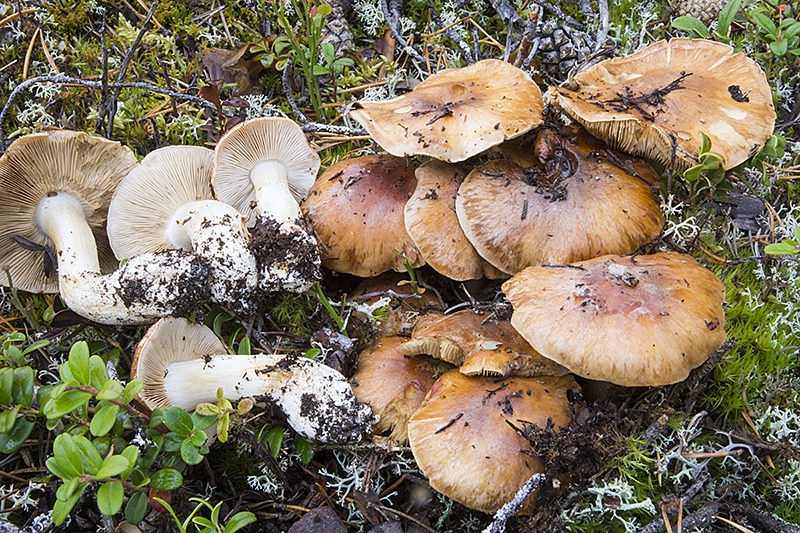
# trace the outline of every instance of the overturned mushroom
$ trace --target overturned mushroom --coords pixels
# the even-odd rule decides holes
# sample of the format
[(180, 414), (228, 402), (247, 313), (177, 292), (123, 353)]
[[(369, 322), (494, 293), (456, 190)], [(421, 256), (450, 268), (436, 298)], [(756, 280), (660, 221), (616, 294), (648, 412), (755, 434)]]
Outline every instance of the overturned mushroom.
[(409, 93), (390, 100), (357, 102), (350, 114), (359, 121), (384, 149), (395, 156), (418, 155), (429, 155), (448, 162), (462, 161), (508, 139), (516, 137), (541, 124), (543, 105), (540, 89), (524, 71), (508, 63), (494, 59), (485, 59), (465, 68), (444, 70), (429, 77)]
[[(568, 391), (579, 389), (572, 376), (556, 377), (492, 379), (466, 376), (454, 369), (440, 377), (423, 403), (411, 417), (408, 424), (409, 442), (417, 464), (427, 477), (432, 488), (472, 509), (492, 513), (511, 500), (519, 488), (534, 474), (543, 472), (544, 466), (539, 458), (532, 455), (530, 442), (511, 426), (521, 429), (524, 421), (545, 429), (549, 419), (556, 428), (569, 426), (570, 418)], [(531, 514), (537, 496), (532, 495), (523, 504), (520, 514)]]
[[(55, 130), (45, 133), (27, 135), (16, 140), (0, 159), (0, 188), (5, 191), (5, 200), (18, 206), (12, 211), (4, 210), (0, 261), (8, 266), (12, 282), (16, 287), (33, 292), (59, 292), (65, 304), (78, 314), (99, 323), (115, 325), (149, 323), (168, 315), (188, 313), (209, 296), (207, 285), (209, 270), (207, 261), (193, 254), (174, 250), (155, 254), (145, 254), (132, 259), (111, 274), (102, 275), (98, 244), (105, 264), (112, 258), (103, 227), (111, 196), (118, 181), (136, 165), (134, 155), (118, 143), (92, 137), (82, 132)], [(53, 267), (58, 271), (58, 284), (47, 279)]]
[(198, 146), (167, 146), (151, 152), (125, 176), (114, 193), (108, 212), (107, 232), (112, 249), (119, 259), (131, 258), (143, 253), (172, 249), (193, 251), (208, 260), (211, 270), (210, 288), (212, 299), (235, 312), (246, 313), (256, 309), (258, 276), (255, 257), (248, 248), (249, 234), (239, 213), (235, 208), (212, 198), (213, 151)]
[(279, 408), (292, 428), (305, 437), (323, 442), (345, 442), (357, 440), (371, 427), (372, 413), (368, 406), (357, 401), (347, 380), (333, 369), (313, 360), (293, 355), (256, 354), (248, 356), (227, 354), (224, 347), (209, 328), (183, 319), (165, 318), (153, 325), (137, 346), (132, 364), (131, 377), (140, 379), (144, 384), (138, 398), (150, 409), (175, 405), (191, 411), (200, 403), (215, 401), (218, 388), (223, 388), (223, 397), (232, 401), (247, 397), (265, 401)]
[(582, 124), (595, 136), (628, 153), (651, 158), (683, 170), (697, 164), (702, 141), (701, 132), (710, 137), (712, 150), (722, 156), (725, 170), (737, 166), (758, 150), (772, 133), (776, 116), (772, 101), (772, 94), (764, 73), (754, 61), (726, 44), (702, 39), (676, 39), (660, 41), (630, 56), (602, 61), (574, 77), (575, 90), (557, 87), (551, 88), (551, 100), (554, 105)]
[(220, 200), (235, 207), (248, 221), (248, 225), (255, 223), (251, 245), (259, 262), (261, 288), (268, 291), (304, 292), (320, 279), (320, 259), (316, 240), (309, 232), (299, 207), (313, 183), (320, 165), (320, 159), (309, 145), (300, 127), (290, 120), (278, 117), (264, 117), (241, 123), (226, 133), (217, 144), (215, 151), (213, 187)]
[(504, 283), (502, 289), (514, 308), (511, 323), (537, 351), (587, 379), (606, 381), (625, 386), (661, 386), (684, 380), (691, 370), (704, 362), (725, 341), (723, 302), (725, 290), (720, 279), (687, 255), (665, 252), (656, 254), (627, 257), (611, 255), (567, 265), (530, 267)]
[(430, 314), (420, 318), (416, 323), (411, 339), (400, 346), (399, 351), (408, 356), (426, 354), (458, 366), (463, 374), (473, 376), (495, 376), (504, 377), (512, 374), (518, 376), (561, 376), (569, 373), (565, 368), (535, 351), (508, 321), (495, 318), (492, 313), (468, 309), (449, 314)]

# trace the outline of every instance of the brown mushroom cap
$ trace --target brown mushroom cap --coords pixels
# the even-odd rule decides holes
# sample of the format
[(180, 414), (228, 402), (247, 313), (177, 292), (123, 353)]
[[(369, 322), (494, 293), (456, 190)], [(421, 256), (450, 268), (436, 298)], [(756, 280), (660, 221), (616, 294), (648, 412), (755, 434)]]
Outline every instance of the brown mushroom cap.
[(415, 174), (417, 183), (415, 191), (404, 207), (405, 228), (419, 250), (425, 262), (441, 274), (456, 281), (478, 279), (485, 277), (494, 279), (507, 277), (480, 256), (467, 238), (459, 223), (455, 210), (455, 206), (458, 189), (471, 168), (465, 165), (451, 164), (433, 159), (418, 167)]
[(406, 270), (403, 260), (395, 252), (404, 253), (413, 268), (426, 264), (406, 231), (403, 218), (405, 205), (414, 190), (416, 182), (414, 175), (416, 164), (397, 157), (384, 154), (346, 159), (332, 165), (318, 178), (301, 207), (303, 213), (310, 219), (322, 246), (323, 265), (335, 271), (362, 277), (370, 277), (391, 269), (402, 271)]
[(515, 309), (510, 322), (535, 349), (581, 376), (625, 386), (661, 386), (684, 380), (691, 370), (704, 362), (725, 340), (723, 303), (725, 288), (717, 276), (687, 255), (666, 252), (632, 257), (606, 256), (560, 267), (530, 267), (504, 283), (502, 289)]
[(379, 415), (379, 422), (373, 427), (376, 433), (391, 431), (390, 438), (403, 445), (407, 440), (407, 422), (412, 413), (420, 406), (435, 381), (452, 366), (443, 361), (434, 359), (423, 355), (408, 357), (402, 354), (397, 348), (408, 339), (402, 337), (382, 337), (359, 354), (357, 361), (358, 371), (350, 381), (355, 395), (359, 402), (370, 404), (375, 414)]
[[(432, 488), (472, 509), (492, 514), (513, 498), (516, 492), (532, 475), (544, 471), (541, 459), (529, 454), (531, 447), (528, 441), (514, 430), (508, 423), (521, 427), (524, 420), (545, 428), (549, 417), (556, 427), (566, 427), (571, 419), (566, 391), (578, 388), (572, 376), (556, 377), (491, 379), (465, 376), (454, 369), (443, 375), (433, 386), (429, 396), (411, 417), (408, 424), (409, 441), (417, 464), (429, 479)], [(523, 506), (519, 514), (531, 514), (536, 498), (532, 495)]]
[[(64, 193), (78, 200), (83, 208), (84, 214), (95, 239), (100, 267), (105, 272), (112, 271), (119, 265), (109, 245), (105, 226), (108, 207), (117, 184), (137, 163), (133, 153), (119, 143), (73, 131), (53, 130), (47, 132), (27, 135), (16, 139), (0, 159), (0, 188), (3, 192), (4, 207), (0, 216), (0, 266), (7, 266), (14, 287), (30, 292), (54, 293), (59, 291), (59, 279), (53, 270), (46, 278), (43, 266), (43, 252), (24, 249), (15, 240), (16, 235), (33, 243), (53, 249), (53, 243), (36, 223), (36, 211), (39, 200), (52, 192)], [(4, 273), (0, 277), (0, 284), (7, 286), (8, 280)]]
[(660, 233), (664, 220), (658, 201), (651, 187), (659, 178), (649, 165), (619, 153), (593, 138), (581, 126), (573, 125), (559, 129), (545, 128), (540, 130), (530, 150), (538, 156), (539, 165), (524, 168), (509, 160), (493, 160), (476, 167), (465, 179), (458, 192), (456, 211), (461, 225), (470, 241), (486, 260), (502, 271), (512, 275), (531, 265), (568, 263), (611, 253), (630, 253)]
[(430, 314), (418, 319), (412, 335), (412, 339), (400, 346), (399, 351), (408, 356), (426, 354), (458, 366), (460, 371), (466, 375), (501, 376), (515, 375), (523, 377), (542, 376), (562, 376), (570, 373), (567, 369), (536, 352), (508, 321), (496, 319), (490, 312), (468, 309), (449, 314)]
[(711, 150), (723, 156), (725, 169), (733, 168), (744, 161), (765, 142), (772, 133), (776, 116), (770, 88), (763, 71), (753, 60), (722, 43), (699, 39), (673, 39), (658, 42), (630, 56), (603, 61), (574, 77), (577, 90), (552, 87), (551, 100), (554, 105), (582, 124), (594, 135), (628, 153), (656, 159), (667, 165), (671, 163), (673, 136), (675, 140), (675, 163), (677, 168), (685, 169), (696, 164), (702, 140), (700, 132), (705, 133), (712, 141)]
[(385, 150), (396, 156), (427, 155), (450, 162), (462, 161), (508, 139), (516, 137), (542, 123), (543, 102), (540, 89), (525, 72), (510, 64), (496, 59), (485, 59), (465, 68), (443, 70), (429, 77), (409, 93), (390, 100), (358, 102), (350, 114), (359, 121)]

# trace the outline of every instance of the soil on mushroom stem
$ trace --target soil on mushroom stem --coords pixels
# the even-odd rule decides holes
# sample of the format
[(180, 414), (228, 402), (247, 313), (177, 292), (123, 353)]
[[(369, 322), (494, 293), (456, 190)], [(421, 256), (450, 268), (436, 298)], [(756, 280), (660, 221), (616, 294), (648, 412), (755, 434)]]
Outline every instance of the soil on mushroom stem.
[[(252, 232), (252, 237), (248, 247), (254, 253), (260, 272), (264, 265), (268, 265), (285, 263), (290, 258), (294, 258), (292, 268), (301, 280), (318, 280), (320, 276), (319, 267), (311, 258), (319, 255), (317, 246), (313, 245), (300, 234), (296, 232), (288, 233), (281, 231), (280, 224), (273, 217), (260, 218)], [(300, 222), (308, 235), (313, 235), (313, 228), (304, 219)]]

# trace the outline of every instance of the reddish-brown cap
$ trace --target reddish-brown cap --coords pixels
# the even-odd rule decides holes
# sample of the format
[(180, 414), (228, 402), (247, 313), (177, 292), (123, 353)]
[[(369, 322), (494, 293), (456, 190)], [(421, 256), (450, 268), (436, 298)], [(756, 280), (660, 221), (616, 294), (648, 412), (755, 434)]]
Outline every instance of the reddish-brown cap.
[(456, 281), (470, 280), (485, 277), (494, 279), (508, 277), (481, 257), (467, 238), (459, 223), (455, 210), (456, 199), (459, 187), (472, 167), (465, 164), (451, 164), (434, 159), (422, 164), (415, 172), (417, 182), (415, 191), (405, 206), (405, 227), (419, 250), (425, 262), (441, 274)]
[[(429, 396), (411, 417), (408, 424), (409, 441), (417, 464), (429, 479), (432, 488), (470, 508), (492, 514), (512, 499), (517, 491), (532, 475), (544, 471), (541, 459), (531, 455), (530, 443), (508, 424), (521, 428), (523, 420), (544, 428), (550, 418), (556, 427), (566, 427), (570, 420), (567, 392), (578, 388), (572, 376), (556, 377), (491, 379), (465, 376), (456, 370), (450, 370), (434, 384)], [(523, 505), (520, 514), (530, 514), (535, 503), (535, 496), (531, 496)]]
[(333, 164), (318, 178), (301, 207), (302, 211), (311, 221), (322, 248), (323, 265), (335, 271), (362, 277), (370, 277), (391, 269), (405, 271), (403, 259), (396, 253), (404, 253), (413, 268), (424, 265), (424, 261), (404, 227), (404, 208), (416, 185), (414, 174), (417, 165), (402, 158), (382, 154), (349, 159)]
[(458, 366), (461, 372), (467, 375), (504, 376), (512, 375), (523, 376), (561, 376), (569, 373), (567, 369), (536, 352), (508, 321), (498, 319), (488, 312), (467, 309), (450, 314), (429, 314), (418, 319), (411, 338), (398, 349), (407, 356), (426, 354)]
[(575, 90), (556, 87), (551, 88), (551, 100), (554, 105), (582, 124), (594, 135), (628, 153), (656, 159), (668, 166), (673, 158), (673, 138), (675, 143), (675, 167), (685, 169), (696, 164), (702, 140), (700, 133), (705, 133), (711, 140), (711, 150), (723, 156), (725, 169), (733, 168), (744, 161), (761, 146), (772, 133), (776, 116), (772, 101), (772, 94), (764, 72), (752, 59), (722, 43), (700, 39), (674, 39), (658, 42), (630, 56), (603, 61), (574, 77)]
[(661, 386), (684, 380), (691, 370), (704, 362), (725, 340), (723, 303), (725, 293), (723, 284), (716, 276), (687, 255), (666, 252), (632, 257), (608, 256), (558, 267), (544, 266), (527, 268), (503, 284), (502, 289), (514, 308), (511, 322), (527, 341), (542, 354), (581, 376), (625, 386)]
[(540, 89), (524, 71), (508, 63), (494, 59), (485, 59), (465, 68), (443, 70), (429, 77), (409, 93), (390, 100), (358, 102), (350, 113), (386, 151), (397, 156), (426, 155), (450, 162), (462, 161), (508, 139), (516, 137), (542, 123), (543, 102)]
[(453, 367), (445, 362), (422, 355), (407, 357), (397, 349), (406, 339), (402, 337), (381, 337), (360, 353), (357, 360), (358, 371), (350, 381), (354, 392), (358, 401), (369, 404), (375, 414), (379, 415), (379, 422), (373, 427), (376, 433), (391, 431), (391, 439), (401, 444), (407, 443), (407, 423), (410, 416), (420, 405), (438, 377)]
[(528, 151), (537, 155), (538, 164), (525, 168), (509, 160), (493, 160), (476, 167), (465, 179), (458, 192), (456, 207), (458, 218), (465, 233), (480, 255), (500, 270), (512, 275), (531, 265), (567, 263), (613, 253), (619, 254), (630, 253), (659, 234), (664, 221), (657, 198), (652, 189), (658, 177), (649, 165), (613, 150), (577, 126), (541, 129)]

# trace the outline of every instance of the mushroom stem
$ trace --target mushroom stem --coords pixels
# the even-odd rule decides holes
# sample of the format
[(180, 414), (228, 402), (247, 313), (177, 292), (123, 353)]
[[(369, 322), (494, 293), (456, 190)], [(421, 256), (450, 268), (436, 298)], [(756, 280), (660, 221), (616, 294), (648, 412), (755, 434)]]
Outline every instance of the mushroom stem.
[(184, 252), (145, 254), (138, 256), (111, 274), (101, 275), (96, 243), (85, 217), (82, 205), (75, 197), (63, 192), (52, 192), (40, 201), (36, 210), (36, 221), (41, 229), (54, 243), (58, 262), (59, 289), (63, 302), (77, 314), (101, 324), (120, 325), (151, 323), (162, 317), (189, 311), (207, 297), (208, 268), (203, 258)]
[(173, 404), (188, 410), (194, 409), (199, 403), (216, 401), (216, 390), (222, 386), (224, 398), (232, 401), (247, 397), (266, 400), (278, 406), (293, 429), (305, 437), (324, 442), (339, 442), (356, 440), (371, 427), (372, 412), (368, 405), (359, 403), (356, 399), (351, 387), (343, 375), (328, 366), (307, 358), (266, 354), (248, 355), (209, 355), (204, 358), (171, 363), (167, 365), (163, 388)]
[(250, 178), (253, 184), (257, 205), (256, 210), (261, 217), (273, 217), (281, 226), (283, 230), (288, 231), (283, 227), (287, 224), (297, 225), (298, 220), (302, 217), (298, 202), (291, 193), (288, 183), (288, 170), (285, 164), (276, 160), (261, 161), (250, 170)]
[(169, 240), (176, 248), (195, 252), (209, 261), (212, 271), (210, 289), (213, 300), (228, 307), (234, 311), (246, 313), (254, 310), (257, 304), (256, 290), (258, 283), (258, 273), (255, 256), (248, 248), (249, 235), (241, 216), (235, 208), (216, 200), (201, 200), (181, 205), (173, 214), (167, 230)]

